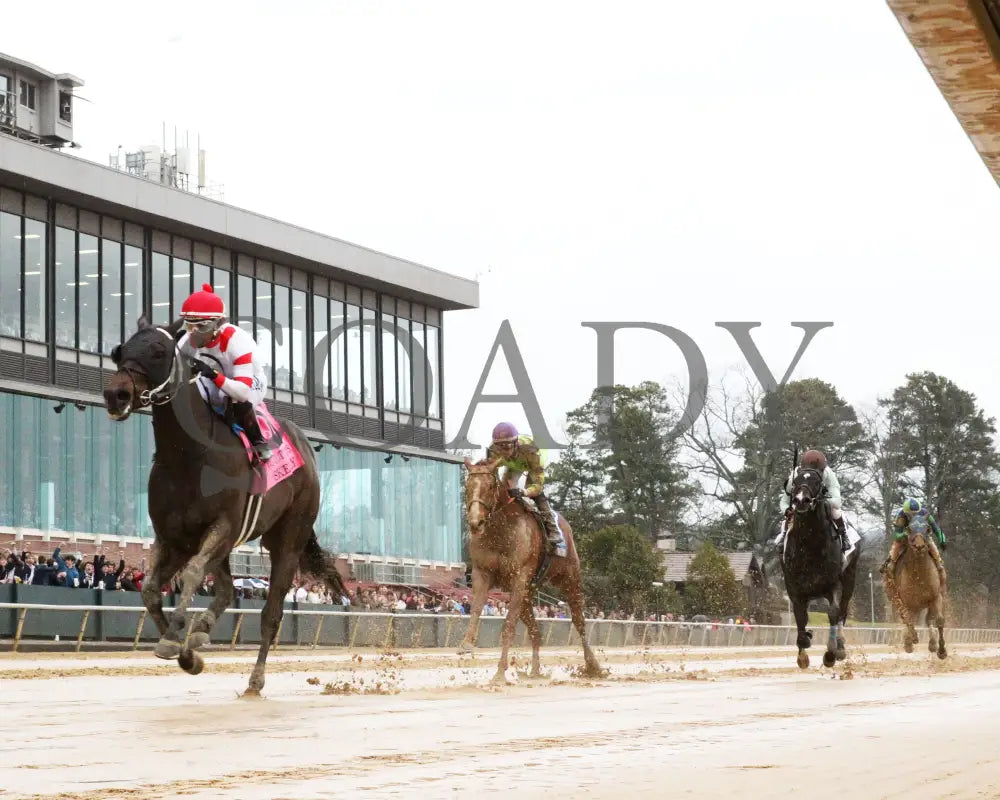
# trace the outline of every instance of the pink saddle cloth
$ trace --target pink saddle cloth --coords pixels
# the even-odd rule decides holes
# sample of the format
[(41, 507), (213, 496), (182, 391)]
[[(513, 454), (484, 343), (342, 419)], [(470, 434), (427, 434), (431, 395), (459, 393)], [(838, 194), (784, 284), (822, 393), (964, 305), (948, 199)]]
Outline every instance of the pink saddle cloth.
[(266, 493), (274, 486), (288, 478), (304, 465), (304, 459), (289, 437), (284, 432), (279, 422), (273, 417), (262, 401), (256, 408), (258, 422), (262, 435), (272, 448), (272, 456), (267, 462), (260, 462), (258, 457), (246, 434), (241, 430), (238, 435), (246, 450), (248, 458), (254, 468), (255, 476), (251, 493), (256, 494)]

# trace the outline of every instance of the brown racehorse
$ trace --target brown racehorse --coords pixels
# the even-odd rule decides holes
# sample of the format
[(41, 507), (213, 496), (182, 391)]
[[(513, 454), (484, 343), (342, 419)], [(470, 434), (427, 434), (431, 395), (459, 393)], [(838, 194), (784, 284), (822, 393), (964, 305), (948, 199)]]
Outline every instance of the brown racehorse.
[[(506, 683), (505, 671), (508, 664), (508, 653), (519, 619), (525, 623), (532, 645), (532, 677), (540, 677), (539, 651), (541, 636), (533, 611), (534, 590), (531, 584), (543, 554), (544, 538), (541, 524), (523, 502), (515, 502), (497, 475), (498, 462), (482, 461), (476, 464), (465, 458), (468, 473), (466, 487), (466, 512), (470, 533), (469, 551), (472, 564), (472, 583), (473, 597), (470, 623), (459, 652), (471, 652), (478, 635), (480, 616), (489, 590), (498, 588), (510, 594), (508, 613), (502, 632), (502, 650), (494, 683)], [(583, 611), (581, 568), (571, 529), (567, 521), (559, 515), (558, 521), (566, 540), (568, 554), (564, 557), (553, 556), (545, 579), (566, 593), (572, 616), (572, 621), (581, 638), (587, 675), (601, 675), (601, 668), (587, 640)]]
[(912, 652), (914, 643), (918, 642), (918, 635), (913, 625), (925, 610), (929, 635), (929, 650), (943, 660), (947, 655), (944, 638), (944, 611), (945, 589), (923, 533), (910, 531), (906, 548), (896, 563), (894, 575), (887, 569), (883, 578), (887, 594), (891, 599), (906, 629), (904, 636), (904, 647), (907, 652)]

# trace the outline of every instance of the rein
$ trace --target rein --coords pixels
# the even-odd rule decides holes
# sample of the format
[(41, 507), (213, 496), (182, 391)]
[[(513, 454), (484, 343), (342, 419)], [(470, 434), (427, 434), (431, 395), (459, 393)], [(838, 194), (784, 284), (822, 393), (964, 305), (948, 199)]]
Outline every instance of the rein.
[[(493, 488), (491, 489), (492, 499), (491, 503), (479, 498), (474, 498), (466, 503), (466, 513), (467, 519), (471, 508), (475, 505), (482, 505), (486, 511), (486, 515), (484, 521), (484, 528), (489, 524), (489, 520), (504, 507), (500, 502), (500, 485), (499, 481), (494, 481)], [(513, 502), (514, 498), (510, 497), (508, 503)]]

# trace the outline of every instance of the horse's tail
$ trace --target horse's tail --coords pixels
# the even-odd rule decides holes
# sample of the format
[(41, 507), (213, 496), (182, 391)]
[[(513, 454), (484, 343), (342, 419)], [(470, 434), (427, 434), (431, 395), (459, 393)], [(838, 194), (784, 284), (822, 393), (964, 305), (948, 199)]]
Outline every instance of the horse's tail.
[(334, 556), (320, 546), (317, 536), (313, 529), (299, 562), (299, 566), (301, 571), (322, 580), (330, 591), (336, 595), (335, 599), (347, 594), (346, 587), (336, 565)]

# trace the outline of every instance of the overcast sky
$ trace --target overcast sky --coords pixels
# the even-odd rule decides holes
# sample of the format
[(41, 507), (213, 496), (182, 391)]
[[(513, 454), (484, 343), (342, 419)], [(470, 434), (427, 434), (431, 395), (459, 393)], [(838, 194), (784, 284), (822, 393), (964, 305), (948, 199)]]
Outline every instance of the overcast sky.
[[(754, 337), (779, 378), (801, 341), (791, 321), (827, 320), (792, 376), (826, 379), (859, 407), (899, 385), (908, 371), (934, 369), (975, 394), (991, 416), (1000, 412), (993, 348), (999, 340), (995, 272), (1000, 192), (884, 2), (801, 3), (549, 2), (185, 2), (143, 4), (103, 1), (97, 5), (75, 2), (21, 3), (5, 8), (1, 51), (85, 80), (75, 122), (80, 156), (107, 164), (109, 153), (160, 141), (163, 122), (202, 137), (210, 179), (224, 184), (226, 202), (480, 281), (481, 309), (445, 315), (446, 410), (449, 440), (458, 430), (501, 320), (510, 319), (551, 431), (559, 433), (566, 411), (586, 401), (596, 379), (596, 335), (582, 320), (654, 321), (678, 327), (697, 341), (715, 377), (744, 359), (720, 320), (760, 321)], [(684, 377), (684, 362), (673, 344), (654, 333), (619, 334), (616, 379), (623, 383)], [(495, 420), (524, 421), (518, 406), (481, 406), (469, 438), (484, 445)], [(496, 392), (512, 388), (502, 359), (486, 387)]]

